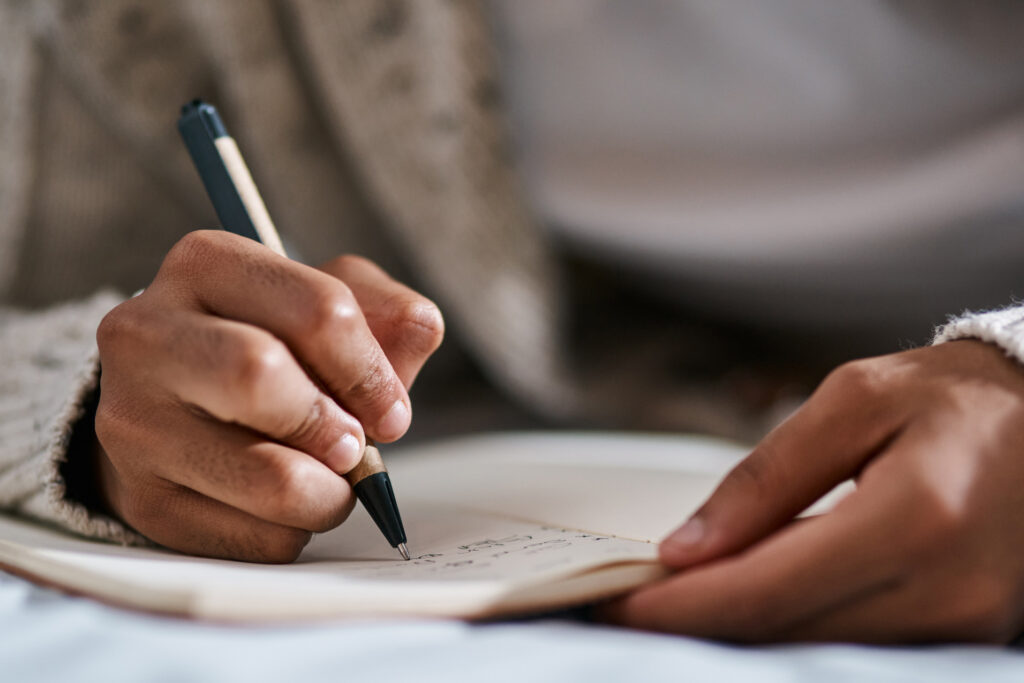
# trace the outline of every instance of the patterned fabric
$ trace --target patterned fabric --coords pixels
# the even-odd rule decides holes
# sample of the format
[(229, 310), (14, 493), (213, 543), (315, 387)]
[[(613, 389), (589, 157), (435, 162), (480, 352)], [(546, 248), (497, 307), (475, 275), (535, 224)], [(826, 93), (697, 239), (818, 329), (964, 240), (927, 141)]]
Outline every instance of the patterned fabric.
[(116, 522), (69, 499), (61, 472), (73, 426), (82, 415), (86, 398), (95, 388), (98, 380), (94, 339), (96, 326), (104, 314), (121, 300), (111, 292), (102, 292), (84, 301), (54, 307), (42, 313), (26, 314), (7, 311), (0, 318), (0, 349), (3, 353), (0, 365), (0, 509), (12, 509), (31, 517), (57, 524), (81, 534), (124, 543), (142, 543), (141, 537)]

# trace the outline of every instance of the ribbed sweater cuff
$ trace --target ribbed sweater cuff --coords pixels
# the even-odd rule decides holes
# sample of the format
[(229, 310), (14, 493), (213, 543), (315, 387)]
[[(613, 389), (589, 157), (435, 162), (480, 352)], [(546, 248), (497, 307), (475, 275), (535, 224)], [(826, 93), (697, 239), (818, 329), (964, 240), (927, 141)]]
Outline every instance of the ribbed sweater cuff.
[(98, 383), (99, 367), (95, 333), (100, 319), (123, 298), (113, 292), (103, 291), (85, 300), (33, 313), (5, 312), (0, 330), (0, 508), (54, 524), (85, 536), (126, 544), (146, 544), (145, 538), (115, 520), (90, 509), (70, 498), (61, 468), (67, 456), (71, 435)]
[(983, 312), (968, 312), (959, 317), (953, 319), (938, 329), (932, 341), (932, 345), (963, 339), (975, 339), (987, 342), (998, 346), (1010, 357), (1024, 364), (1024, 305), (1015, 305), (1006, 308)]

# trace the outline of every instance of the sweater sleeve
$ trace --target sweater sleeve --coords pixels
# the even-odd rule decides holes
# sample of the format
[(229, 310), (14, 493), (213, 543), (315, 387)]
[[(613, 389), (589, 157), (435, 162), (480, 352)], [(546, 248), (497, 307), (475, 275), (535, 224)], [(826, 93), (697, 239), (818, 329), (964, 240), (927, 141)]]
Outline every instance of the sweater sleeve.
[(27, 312), (0, 308), (0, 509), (52, 524), (86, 536), (126, 544), (144, 544), (144, 538), (115, 520), (88, 508), (70, 495), (63, 471), (72, 434), (87, 412), (87, 407), (98, 386), (99, 368), (95, 332), (101, 318), (122, 299), (111, 291), (102, 291), (87, 299), (36, 312)]
[(1007, 356), (1020, 363), (1024, 363), (1024, 304), (1016, 304), (1000, 309), (982, 312), (967, 312), (960, 316), (953, 318), (946, 324), (937, 330), (932, 345), (962, 339), (976, 339), (993, 344), (1001, 348)]

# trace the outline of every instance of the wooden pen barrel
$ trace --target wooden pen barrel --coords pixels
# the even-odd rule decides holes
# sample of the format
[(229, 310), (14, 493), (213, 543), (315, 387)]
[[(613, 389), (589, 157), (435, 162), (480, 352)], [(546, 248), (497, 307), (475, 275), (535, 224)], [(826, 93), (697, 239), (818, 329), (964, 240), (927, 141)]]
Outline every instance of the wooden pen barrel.
[(366, 447), (363, 454), (362, 460), (350, 471), (343, 476), (353, 487), (368, 476), (378, 473), (387, 471), (379, 451), (373, 442), (368, 439)]

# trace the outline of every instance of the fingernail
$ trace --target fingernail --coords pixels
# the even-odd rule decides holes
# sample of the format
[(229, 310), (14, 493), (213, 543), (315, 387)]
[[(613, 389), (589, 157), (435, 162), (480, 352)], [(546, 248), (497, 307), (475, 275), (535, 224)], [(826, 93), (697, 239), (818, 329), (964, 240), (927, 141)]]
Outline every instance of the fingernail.
[(350, 433), (346, 433), (334, 444), (325, 456), (325, 464), (339, 474), (344, 474), (351, 470), (360, 460), (362, 456), (362, 447), (358, 438)]
[(377, 434), (382, 439), (395, 439), (402, 435), (408, 428), (411, 419), (411, 415), (408, 405), (402, 400), (398, 400), (392, 406), (381, 421), (377, 424)]
[(673, 546), (678, 549), (691, 549), (702, 541), (706, 533), (706, 525), (703, 519), (699, 517), (693, 517), (677, 529), (664, 539), (663, 543)]

